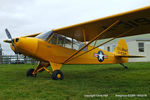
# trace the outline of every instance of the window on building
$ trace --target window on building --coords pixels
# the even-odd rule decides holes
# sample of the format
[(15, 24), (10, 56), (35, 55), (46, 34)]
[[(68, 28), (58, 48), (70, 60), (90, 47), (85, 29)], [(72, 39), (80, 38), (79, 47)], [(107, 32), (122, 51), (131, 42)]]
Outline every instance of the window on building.
[(107, 50), (108, 51), (110, 52), (110, 47), (108, 45)]
[(144, 43), (138, 43), (138, 46), (139, 52), (144, 52)]

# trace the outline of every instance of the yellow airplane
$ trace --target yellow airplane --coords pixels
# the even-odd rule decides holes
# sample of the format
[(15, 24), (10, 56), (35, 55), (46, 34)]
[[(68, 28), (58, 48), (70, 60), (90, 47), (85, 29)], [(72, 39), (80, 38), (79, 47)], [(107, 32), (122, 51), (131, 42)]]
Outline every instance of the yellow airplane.
[[(40, 62), (36, 69), (30, 69), (28, 70), (26, 75), (29, 76), (35, 77), (37, 73), (42, 71), (44, 70), (51, 74), (53, 80), (62, 80), (64, 76), (63, 75), (63, 74), (60, 70), (63, 64), (121, 64), (124, 68), (128, 68), (123, 64), (127, 62), (128, 62), (128, 58), (133, 58), (142, 57), (144, 56), (129, 55), (128, 50), (128, 48), (125, 40), (121, 38), (113, 53), (97, 48), (117, 38), (136, 35), (150, 33), (150, 6), (146, 7), (130, 11), (119, 14), (98, 19), (82, 23), (57, 29), (54, 29), (46, 33), (39, 33), (12, 39), (11, 35), (7, 29), (5, 30), (9, 40), (4, 40), (4, 42), (10, 43), (12, 49), (15, 53), (20, 54), (31, 57), (38, 60)], [(97, 40), (101, 40), (102, 39), (109, 39), (103, 43), (97, 44)], [(51, 71), (46, 67), (51, 66), (52, 70), (53, 71)], [(94, 46), (90, 46), (91, 43), (94, 43)]]

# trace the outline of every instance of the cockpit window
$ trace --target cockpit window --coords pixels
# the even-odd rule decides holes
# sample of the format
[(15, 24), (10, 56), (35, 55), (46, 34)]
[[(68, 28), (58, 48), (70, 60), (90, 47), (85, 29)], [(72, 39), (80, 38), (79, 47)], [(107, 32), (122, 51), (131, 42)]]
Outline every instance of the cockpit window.
[(78, 41), (69, 37), (66, 37), (66, 36), (55, 33), (54, 34), (54, 35), (50, 41), (49, 42), (49, 43), (62, 46), (68, 48), (72, 49), (79, 50), (81, 44), (82, 43)]
[[(67, 37), (63, 35), (55, 33), (54, 33), (51, 31), (44, 33), (37, 36), (35, 37), (41, 39), (42, 39), (50, 43), (55, 45), (59, 45), (67, 48), (78, 50), (83, 46), (85, 45), (81, 42), (76, 40), (69, 37)], [(86, 48), (82, 51), (87, 51), (87, 48)]]
[(53, 32), (51, 31), (44, 33), (37, 36), (35, 37), (41, 39), (42, 39), (46, 41), (48, 41), (49, 37), (51, 36)]
[(50, 41), (49, 42), (49, 43), (54, 44), (60, 45), (61, 46), (65, 46), (65, 44), (70, 44), (71, 43), (71, 39), (70, 39), (67, 37), (66, 36), (55, 33), (54, 34), (54, 35)]

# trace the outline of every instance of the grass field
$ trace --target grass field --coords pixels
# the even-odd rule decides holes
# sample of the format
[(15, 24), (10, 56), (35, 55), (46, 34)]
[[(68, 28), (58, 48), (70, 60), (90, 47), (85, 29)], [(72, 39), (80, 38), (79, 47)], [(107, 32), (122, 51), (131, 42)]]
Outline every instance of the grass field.
[[(128, 70), (124, 70), (123, 67), (118, 64), (110, 65), (63, 65), (62, 70), (64, 74), (64, 80), (52, 80), (49, 74), (46, 72), (39, 73), (36, 78), (31, 78), (33, 77), (27, 78), (26, 75), (26, 70), (30, 68), (36, 67), (36, 65), (25, 65), (27, 64), (21, 65), (0, 65), (0, 100), (129, 100), (127, 99), (134, 100), (149, 100), (150, 98), (150, 63), (127, 63), (129, 64), (125, 64), (130, 68)], [(137, 96), (133, 97), (117, 97), (114, 95), (129, 95), (131, 94), (135, 94)], [(138, 94), (145, 94), (148, 96), (144, 97), (139, 97)], [(104, 94), (108, 94), (108, 97), (99, 97)], [(88, 96), (94, 96), (92, 97), (86, 97)]]

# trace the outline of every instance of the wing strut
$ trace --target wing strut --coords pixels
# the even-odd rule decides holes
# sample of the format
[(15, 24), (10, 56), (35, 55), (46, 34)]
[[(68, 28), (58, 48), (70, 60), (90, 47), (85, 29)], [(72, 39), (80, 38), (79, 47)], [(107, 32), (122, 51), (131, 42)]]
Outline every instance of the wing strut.
[(95, 40), (94, 47), (96, 46), (97, 40)]
[(101, 32), (89, 42), (77, 51), (70, 56), (70, 57), (66, 59), (63, 63), (64, 65), (67, 61), (68, 63), (68, 59), (69, 60), (77, 54), (82, 50), (85, 48), (95, 40), (99, 38), (99, 37), (110, 29), (121, 21), (118, 20), (116, 21), (111, 25), (107, 28)]
[(108, 41), (102, 43), (95, 47), (94, 47), (91, 49), (73, 58), (67, 61), (70, 61), (74, 59), (87, 53), (105, 44), (123, 35), (127, 33), (132, 31), (133, 30), (135, 29), (133, 28), (129, 30), (113, 38), (108, 40)]
[(84, 41), (85, 43), (84, 44), (86, 45), (86, 36), (85, 29), (82, 30)]

